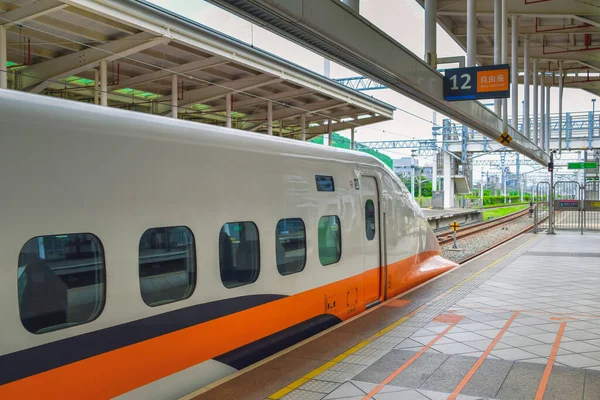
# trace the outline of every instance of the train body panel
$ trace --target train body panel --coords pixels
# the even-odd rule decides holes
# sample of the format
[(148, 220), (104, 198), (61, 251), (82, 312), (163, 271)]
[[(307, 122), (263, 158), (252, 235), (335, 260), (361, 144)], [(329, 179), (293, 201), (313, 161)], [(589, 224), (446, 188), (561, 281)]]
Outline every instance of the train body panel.
[[(0, 344), (0, 397), (17, 393), (62, 394), (67, 380), (74, 397), (111, 398), (178, 373), (213, 359), (238, 369), (286, 345), (362, 312), (368, 304), (389, 298), (455, 266), (439, 257), (439, 244), (415, 202), (393, 172), (369, 155), (205, 125), (0, 90), (0, 119), (5, 127), (0, 138), (0, 180), (2, 187), (0, 259), (0, 311), (5, 339)], [(52, 326), (47, 317), (23, 321), (23, 315), (42, 312), (30, 297), (51, 296), (38, 285), (41, 275), (68, 288), (63, 296), (64, 322)], [(67, 253), (78, 235), (77, 254), (101, 254), (92, 261), (52, 261), (51, 251)], [(167, 292), (180, 297), (175, 301), (158, 301)], [(167, 270), (184, 259), (189, 268)], [(230, 251), (236, 261), (223, 258)], [(246, 257), (255, 263), (241, 266)], [(72, 373), (81, 378), (75, 385)]]

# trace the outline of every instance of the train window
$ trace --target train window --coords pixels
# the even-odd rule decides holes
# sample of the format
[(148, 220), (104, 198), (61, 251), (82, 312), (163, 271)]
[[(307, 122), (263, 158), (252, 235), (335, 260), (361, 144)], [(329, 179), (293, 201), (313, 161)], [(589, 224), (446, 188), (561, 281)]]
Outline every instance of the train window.
[(373, 240), (375, 233), (376, 228), (375, 209), (374, 202), (370, 199), (368, 199), (365, 204), (365, 222), (366, 236), (369, 241)]
[(219, 240), (219, 254), (220, 274), (223, 285), (227, 288), (233, 288), (249, 284), (255, 282), (258, 277), (260, 269), (260, 251), (258, 230), (256, 226), (253, 222), (233, 222), (224, 224), (220, 231)]
[(20, 318), (23, 325), (30, 333), (40, 334), (90, 322), (99, 316), (104, 306), (105, 298), (105, 268), (103, 247), (99, 239), (94, 235), (85, 233), (41, 236), (30, 239), (21, 249), (18, 262), (18, 297)]
[(139, 257), (138, 261), (141, 296), (144, 302), (150, 306), (157, 306), (185, 299), (191, 296), (195, 288), (196, 278), (195, 244), (193, 234), (189, 228), (182, 226), (166, 227), (152, 228), (145, 231), (139, 242)]
[(332, 192), (335, 191), (334, 181), (332, 176), (328, 176), (316, 175), (315, 178), (316, 179), (317, 191), (328, 191)]
[(300, 272), (304, 269), (306, 260), (306, 243), (305, 226), (303, 220), (298, 218), (284, 219), (279, 221), (276, 227), (276, 256), (278, 272), (282, 275), (288, 275)]
[(318, 225), (318, 235), (319, 255), (320, 263), (324, 266), (336, 263), (341, 259), (341, 227), (339, 218), (336, 216), (324, 216), (320, 218)]

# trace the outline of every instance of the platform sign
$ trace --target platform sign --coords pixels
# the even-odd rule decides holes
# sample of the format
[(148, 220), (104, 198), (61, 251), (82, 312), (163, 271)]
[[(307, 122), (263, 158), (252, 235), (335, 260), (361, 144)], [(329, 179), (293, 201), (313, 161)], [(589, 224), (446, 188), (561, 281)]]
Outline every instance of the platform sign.
[(573, 163), (568, 163), (568, 169), (596, 169), (598, 165), (597, 164), (596, 162), (575, 162)]
[(584, 203), (584, 210), (589, 211), (596, 211), (596, 212), (600, 211), (600, 201), (594, 201), (586, 200)]
[(508, 64), (499, 65), (461, 68), (450, 69), (446, 70), (443, 83), (443, 93), (445, 101), (453, 101), (485, 99), (509, 98), (510, 94), (509, 86), (510, 82), (510, 68)]
[(572, 209), (577, 210), (579, 207), (579, 200), (555, 200), (555, 208), (562, 209)]

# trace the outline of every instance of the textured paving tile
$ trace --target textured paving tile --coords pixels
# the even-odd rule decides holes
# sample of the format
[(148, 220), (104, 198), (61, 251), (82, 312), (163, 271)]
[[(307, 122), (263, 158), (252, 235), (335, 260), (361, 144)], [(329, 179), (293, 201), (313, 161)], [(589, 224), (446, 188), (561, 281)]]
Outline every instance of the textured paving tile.
[(340, 386), (336, 389), (323, 398), (326, 400), (343, 399), (348, 397), (359, 396), (363, 397), (368, 391), (366, 392), (357, 387), (356, 385), (351, 382), (345, 382)]
[(577, 354), (570, 354), (568, 355), (560, 355), (556, 357), (556, 361), (562, 364), (572, 367), (579, 368), (583, 368), (600, 365), (600, 361), (594, 359), (583, 355)]
[(510, 332), (515, 333), (519, 335), (530, 335), (537, 334), (546, 333), (547, 331), (533, 327), (528, 326), (514, 327), (511, 326), (508, 330)]
[[(554, 333), (544, 333), (542, 334), (528, 335), (529, 338), (536, 340), (540, 342), (548, 344), (552, 344), (555, 342), (556, 338), (556, 334)], [(564, 343), (575, 340), (564, 336), (563, 336), (560, 343)]]
[(542, 343), (533, 339), (531, 339), (525, 336), (520, 336), (506, 337), (502, 336), (499, 341), (514, 347), (520, 347), (537, 345), (542, 344)]
[(534, 399), (540, 381), (542, 377), (545, 366), (541, 365), (523, 362), (515, 362), (509, 372), (495, 397), (498, 399), (515, 400), (526, 399)]
[(462, 391), (461, 394), (486, 397), (491, 398), (495, 397), (506, 378), (513, 365), (513, 361), (486, 359), (472, 377)]
[(579, 330), (581, 331), (575, 331), (565, 332), (564, 337), (567, 337), (571, 339), (580, 340), (584, 340), (591, 344), (600, 345), (600, 335), (587, 331)]
[(474, 348), (462, 343), (451, 343), (449, 344), (433, 345), (432, 348), (445, 354), (460, 354), (473, 352), (478, 350)]
[(307, 382), (297, 389), (310, 391), (327, 394), (335, 390), (339, 385), (339, 383), (327, 382), (314, 379)]
[(561, 343), (560, 348), (576, 353), (591, 352), (596, 351), (600, 351), (600, 347), (584, 342), (580, 341), (572, 341), (574, 342)]
[[(521, 349), (530, 353), (537, 355), (541, 357), (549, 357), (552, 351), (553, 345), (547, 344), (538, 345), (521, 347)], [(558, 355), (571, 354), (571, 352), (563, 349), (559, 349), (557, 353)]]
[(501, 359), (514, 361), (530, 359), (531, 358), (537, 358), (537, 355), (533, 354), (517, 348), (507, 348), (509, 349), (496, 350), (492, 350), (491, 354)]
[(493, 326), (482, 323), (476, 322), (470, 322), (470, 324), (467, 320), (467, 323), (459, 323), (458, 326), (462, 329), (473, 332), (476, 332), (482, 330), (487, 330), (495, 328)]
[(444, 336), (448, 338), (458, 342), (466, 342), (486, 339), (486, 337), (472, 332), (464, 332), (462, 333), (449, 333)]
[(469, 357), (453, 355), (447, 358), (419, 388), (429, 390), (440, 392), (445, 392), (449, 393), (453, 391), (477, 360), (475, 357)]
[(365, 367), (361, 365), (357, 364), (347, 363), (343, 362), (339, 362), (328, 369), (334, 371), (352, 373), (356, 374), (363, 370)]
[(413, 356), (415, 352), (400, 350), (392, 350), (384, 356), (355, 376), (352, 379), (357, 381), (368, 382), (379, 384), (381, 382)]
[[(418, 342), (423, 345), (427, 345), (428, 344), (433, 340), (439, 336), (436, 335), (434, 336), (425, 336), (421, 337), (413, 338), (414, 341)], [(435, 342), (435, 344), (444, 344), (455, 343), (455, 341), (448, 338), (444, 336)]]
[(422, 344), (418, 342), (413, 339), (408, 338), (400, 342), (396, 347), (395, 345), (395, 349), (404, 349), (416, 347), (423, 346)]
[(600, 399), (600, 371), (586, 370), (586, 374), (585, 379), (583, 400), (596, 400)]
[(315, 379), (332, 382), (338, 382), (340, 383), (350, 379), (351, 377), (355, 375), (353, 372), (344, 372), (332, 370), (326, 370), (316, 376)]
[(325, 394), (308, 391), (305, 391), (296, 389), (282, 397), (281, 400), (320, 400), (324, 398)]
[(439, 367), (448, 357), (447, 355), (437, 354), (425, 353), (416, 360), (390, 382), (391, 385), (412, 388), (419, 388)]
[(565, 367), (560, 367), (554, 366), (545, 392), (543, 396), (544, 400), (580, 400), (583, 398), (585, 374), (585, 370), (581, 369)]
[(388, 393), (380, 393), (373, 396), (374, 400), (396, 400), (400, 399), (405, 400), (429, 400), (427, 397), (415, 390), (409, 390), (405, 391)]

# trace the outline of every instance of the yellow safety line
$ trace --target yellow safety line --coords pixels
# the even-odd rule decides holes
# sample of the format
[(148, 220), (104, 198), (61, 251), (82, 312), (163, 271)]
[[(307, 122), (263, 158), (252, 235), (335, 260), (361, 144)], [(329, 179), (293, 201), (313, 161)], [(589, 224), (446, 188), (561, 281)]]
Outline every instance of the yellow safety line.
[(287, 394), (318, 375), (345, 359), (376, 339), (384, 335), (408, 320), (431, 304), (438, 301), (445, 296), (476, 277), (485, 271), (498, 263), (537, 237), (538, 236), (534, 236), (511, 251), (482, 269), (468, 277), (443, 293), (383, 329), (379, 331), (343, 353), (339, 355), (278, 391), (267, 397), (267, 399), (274, 400), (278, 400)]

